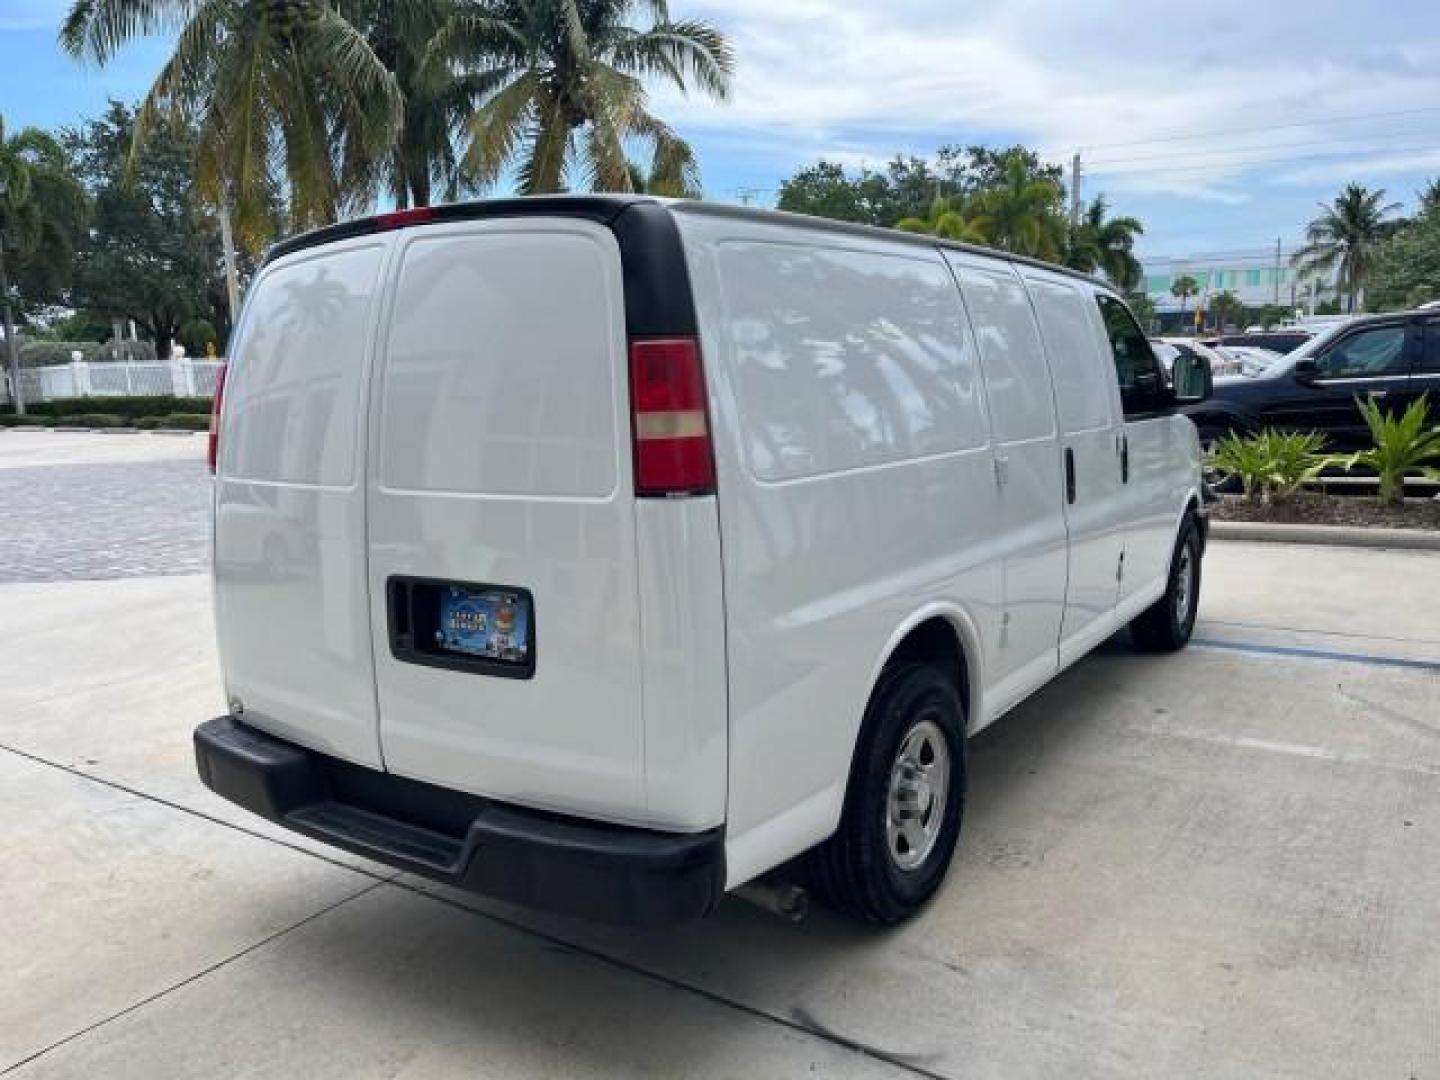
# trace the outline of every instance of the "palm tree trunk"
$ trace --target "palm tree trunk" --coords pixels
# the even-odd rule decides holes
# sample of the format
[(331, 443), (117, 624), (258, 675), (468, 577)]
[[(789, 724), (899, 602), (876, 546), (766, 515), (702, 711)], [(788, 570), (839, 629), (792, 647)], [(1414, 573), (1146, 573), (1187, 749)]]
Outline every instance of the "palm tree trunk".
[(409, 184), (411, 196), (411, 204), (415, 207), (426, 207), (431, 205), (432, 192), (431, 187), (431, 179), (428, 172), (417, 169), (411, 172), (409, 179)]
[(237, 324), (238, 316), (239, 296), (238, 273), (234, 240), (226, 197), (222, 196), (219, 201), (218, 214), (222, 241), (227, 297), (232, 335)]
[(18, 348), (12, 306), (9, 293), (8, 274), (6, 270), (3, 238), (0, 238), (0, 300), (3, 300), (3, 325), (8, 365), (11, 376), (11, 386), (13, 406), (16, 415), (26, 415), (21, 379)]

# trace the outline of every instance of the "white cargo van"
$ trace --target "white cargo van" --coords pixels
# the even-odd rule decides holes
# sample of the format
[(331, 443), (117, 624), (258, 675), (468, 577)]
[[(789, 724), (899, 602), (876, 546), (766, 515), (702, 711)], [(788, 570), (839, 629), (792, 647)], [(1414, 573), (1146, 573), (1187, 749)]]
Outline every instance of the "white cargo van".
[(229, 714), (198, 727), (199, 774), (217, 793), (290, 828), (389, 864), (506, 900), (625, 922), (675, 922), (708, 913), (724, 894), (799, 856), (821, 898), (870, 921), (894, 922), (914, 912), (941, 883), (959, 833), (966, 783), (965, 741), (1127, 623), (1140, 647), (1171, 650), (1186, 643), (1195, 615), (1206, 526), (1196, 429), (1173, 406), (1205, 395), (1209, 375), (1182, 364), (1179, 399), (1128, 311), (1108, 286), (1061, 269), (926, 237), (714, 205), (619, 196), (502, 200), (383, 215), (301, 236), (275, 248), (255, 280), (236, 331), (215, 437), (215, 609)]

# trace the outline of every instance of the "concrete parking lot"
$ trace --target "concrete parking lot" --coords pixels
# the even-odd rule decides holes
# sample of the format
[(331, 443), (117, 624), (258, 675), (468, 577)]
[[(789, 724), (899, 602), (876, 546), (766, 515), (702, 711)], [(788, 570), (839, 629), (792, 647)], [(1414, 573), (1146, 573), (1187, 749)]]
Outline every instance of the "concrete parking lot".
[(818, 912), (798, 927), (733, 900), (709, 921), (674, 932), (623, 932), (525, 913), (450, 892), (274, 829), (209, 794), (193, 775), (190, 729), (221, 710), (204, 560), (204, 439), (0, 431), (0, 1070), (21, 1077), (574, 1077), (1439, 1077), (1440, 1062), (1440, 555), (1215, 542), (1207, 558), (1197, 642), (1178, 656), (1137, 656), (1118, 638), (973, 742), (971, 797), (959, 857), (939, 900), (911, 924), (883, 934)]

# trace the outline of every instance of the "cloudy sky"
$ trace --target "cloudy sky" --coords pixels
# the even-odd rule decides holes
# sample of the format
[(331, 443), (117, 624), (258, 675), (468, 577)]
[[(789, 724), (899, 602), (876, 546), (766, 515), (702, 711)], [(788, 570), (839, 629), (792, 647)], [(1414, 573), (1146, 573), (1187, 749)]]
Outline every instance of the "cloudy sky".
[[(1295, 239), (1319, 202), (1351, 179), (1379, 188), (1408, 205), (1427, 176), (1440, 175), (1440, 22), (1434, 0), (1211, 0), (1203, 6), (1120, 0), (671, 0), (674, 16), (707, 18), (732, 36), (740, 63), (734, 94), (724, 105), (657, 92), (656, 105), (699, 149), (707, 192), (714, 198), (771, 202), (779, 183), (798, 166), (825, 157), (852, 165), (880, 165), (897, 151), (925, 155), (944, 142), (1027, 143), (1063, 163), (1078, 149), (1086, 162), (1085, 195), (1104, 191), (1116, 208), (1146, 222), (1145, 252), (1160, 255), (1252, 248)], [(80, 69), (57, 51), (53, 38), (65, 0), (0, 0), (0, 110), (9, 125), (67, 123), (100, 107), (107, 96), (141, 96), (164, 53), (163, 41), (136, 44), (104, 71)]]

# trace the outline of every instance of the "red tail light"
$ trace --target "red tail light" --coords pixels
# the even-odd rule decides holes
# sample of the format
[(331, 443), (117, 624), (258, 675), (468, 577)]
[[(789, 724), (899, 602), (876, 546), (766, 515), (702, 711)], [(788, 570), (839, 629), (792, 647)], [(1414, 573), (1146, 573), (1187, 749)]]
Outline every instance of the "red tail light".
[(714, 493), (713, 449), (708, 426), (704, 381), (697, 341), (689, 338), (634, 340), (630, 348), (630, 371), (636, 495), (645, 496)]
[(225, 379), (229, 364), (222, 363), (216, 374), (216, 382), (214, 391), (208, 437), (208, 463), (211, 474), (215, 472), (217, 467), (219, 439), (219, 428)]
[(376, 215), (373, 219), (376, 230), (381, 231), (400, 228), (410, 225), (425, 223), (435, 219), (435, 208), (426, 206), (396, 211)]

